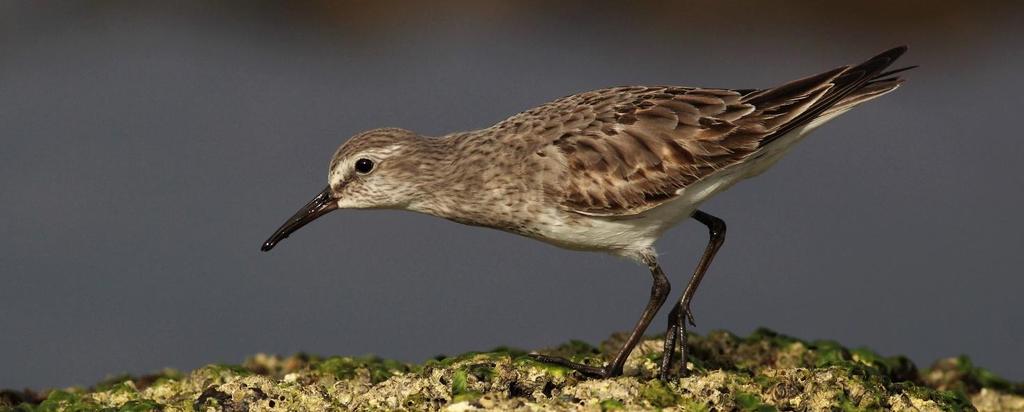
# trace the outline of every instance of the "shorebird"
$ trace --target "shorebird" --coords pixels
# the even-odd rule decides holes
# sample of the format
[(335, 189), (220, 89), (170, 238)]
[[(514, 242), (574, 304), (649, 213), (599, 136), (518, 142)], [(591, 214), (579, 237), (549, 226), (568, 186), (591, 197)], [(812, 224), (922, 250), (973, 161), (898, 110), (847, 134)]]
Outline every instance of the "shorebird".
[[(624, 363), (669, 295), (670, 283), (658, 263), (654, 243), (668, 229), (690, 217), (709, 228), (709, 241), (684, 291), (669, 314), (660, 371), (661, 380), (687, 374), (688, 325), (695, 326), (690, 304), (711, 262), (725, 239), (725, 221), (697, 208), (703, 201), (744, 179), (761, 174), (815, 128), (858, 105), (895, 90), (903, 81), (895, 74), (914, 67), (885, 71), (907, 48), (897, 46), (858, 65), (841, 67), (765, 90), (655, 86), (614, 87), (567, 96), (526, 111), (484, 129), (428, 138), (400, 128), (374, 129), (353, 136), (335, 152), (329, 164), (328, 186), (283, 224), (261, 247), (266, 252), (303, 225), (335, 209), (386, 208), (420, 212), (464, 224), (504, 230), (569, 249), (607, 252), (646, 265), (654, 279), (649, 301), (623, 346), (611, 361), (600, 366), (575, 363), (563, 358), (531, 353), (536, 360), (562, 365), (592, 377), (621, 376)], [(680, 353), (679, 368), (675, 356), (677, 346)]]

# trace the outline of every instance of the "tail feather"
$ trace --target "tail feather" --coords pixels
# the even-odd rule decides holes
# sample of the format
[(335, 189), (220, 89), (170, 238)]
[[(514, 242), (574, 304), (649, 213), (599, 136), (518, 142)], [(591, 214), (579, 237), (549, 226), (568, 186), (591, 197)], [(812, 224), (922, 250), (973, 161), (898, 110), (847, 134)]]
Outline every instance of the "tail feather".
[(888, 79), (882, 79), (880, 78), (888, 78), (892, 79), (897, 77), (891, 77), (894, 75), (906, 71), (919, 67), (918, 65), (909, 66), (884, 72), (874, 77), (877, 79), (881, 79), (881, 80), (872, 80), (872, 82), (877, 81), (882, 81)]
[(890, 78), (877, 81), (873, 81), (866, 84), (855, 92), (837, 102), (823, 112), (819, 117), (823, 117), (838, 114), (846, 111), (858, 105), (874, 99), (890, 92), (896, 89), (903, 83), (903, 79), (895, 78)]
[(799, 80), (774, 88), (750, 94), (745, 97), (746, 101), (751, 103), (771, 97), (776, 98), (785, 96), (795, 90), (809, 90), (822, 85), (829, 88), (808, 107), (762, 140), (760, 146), (762, 147), (793, 130), (806, 125), (815, 125), (844, 112), (859, 104), (878, 97), (896, 89), (904, 80), (894, 75), (916, 67), (912, 66), (888, 71), (884, 71), (907, 50), (906, 46), (901, 46), (886, 51), (856, 66), (839, 68), (819, 75)]

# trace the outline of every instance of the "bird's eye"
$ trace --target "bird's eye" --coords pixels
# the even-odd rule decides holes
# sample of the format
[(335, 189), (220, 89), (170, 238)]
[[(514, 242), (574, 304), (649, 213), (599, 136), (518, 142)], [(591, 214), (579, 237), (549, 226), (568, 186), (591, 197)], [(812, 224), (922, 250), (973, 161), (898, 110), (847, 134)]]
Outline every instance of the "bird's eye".
[(373, 161), (365, 158), (361, 158), (356, 161), (355, 165), (355, 169), (358, 173), (363, 174), (370, 173), (373, 169), (374, 165)]

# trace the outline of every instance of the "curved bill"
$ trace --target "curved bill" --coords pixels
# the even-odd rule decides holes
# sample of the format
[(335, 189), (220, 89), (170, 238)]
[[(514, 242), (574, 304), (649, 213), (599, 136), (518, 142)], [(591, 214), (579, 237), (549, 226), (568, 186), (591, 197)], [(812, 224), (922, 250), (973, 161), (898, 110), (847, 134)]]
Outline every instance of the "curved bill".
[(293, 232), (319, 217), (338, 208), (336, 200), (332, 197), (330, 185), (328, 186), (309, 202), (299, 210), (263, 243), (261, 250), (268, 251), (275, 247), (277, 243), (286, 238)]

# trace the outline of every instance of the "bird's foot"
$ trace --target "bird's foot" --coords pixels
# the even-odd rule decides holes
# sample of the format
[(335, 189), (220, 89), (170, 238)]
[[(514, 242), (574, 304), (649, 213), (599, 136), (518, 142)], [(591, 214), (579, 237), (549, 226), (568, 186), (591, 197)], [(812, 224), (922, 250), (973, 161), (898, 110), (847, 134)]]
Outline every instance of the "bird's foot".
[[(681, 315), (678, 310), (682, 306), (678, 306), (670, 313), (669, 326), (665, 335), (664, 351), (661, 365), (659, 373), (659, 377), (662, 381), (677, 380), (689, 375), (687, 364), (689, 353), (689, 348), (687, 336), (688, 331), (687, 323), (691, 326), (696, 326), (692, 312), (687, 304)], [(679, 368), (675, 366), (675, 350), (678, 345), (681, 349), (680, 364)]]
[[(661, 381), (666, 382), (679, 379), (688, 376), (688, 371), (686, 367), (686, 348), (681, 341), (681, 335), (685, 333), (680, 331), (678, 326), (674, 325), (669, 327), (666, 332), (665, 339), (664, 351), (658, 377)], [(676, 346), (683, 346), (682, 362), (678, 362), (675, 359)], [(681, 367), (676, 364), (681, 363)]]
[(605, 378), (618, 375), (613, 373), (606, 367), (598, 367), (574, 362), (565, 358), (545, 355), (531, 352), (528, 356), (539, 362), (562, 366), (576, 371), (587, 377), (596, 378)]

